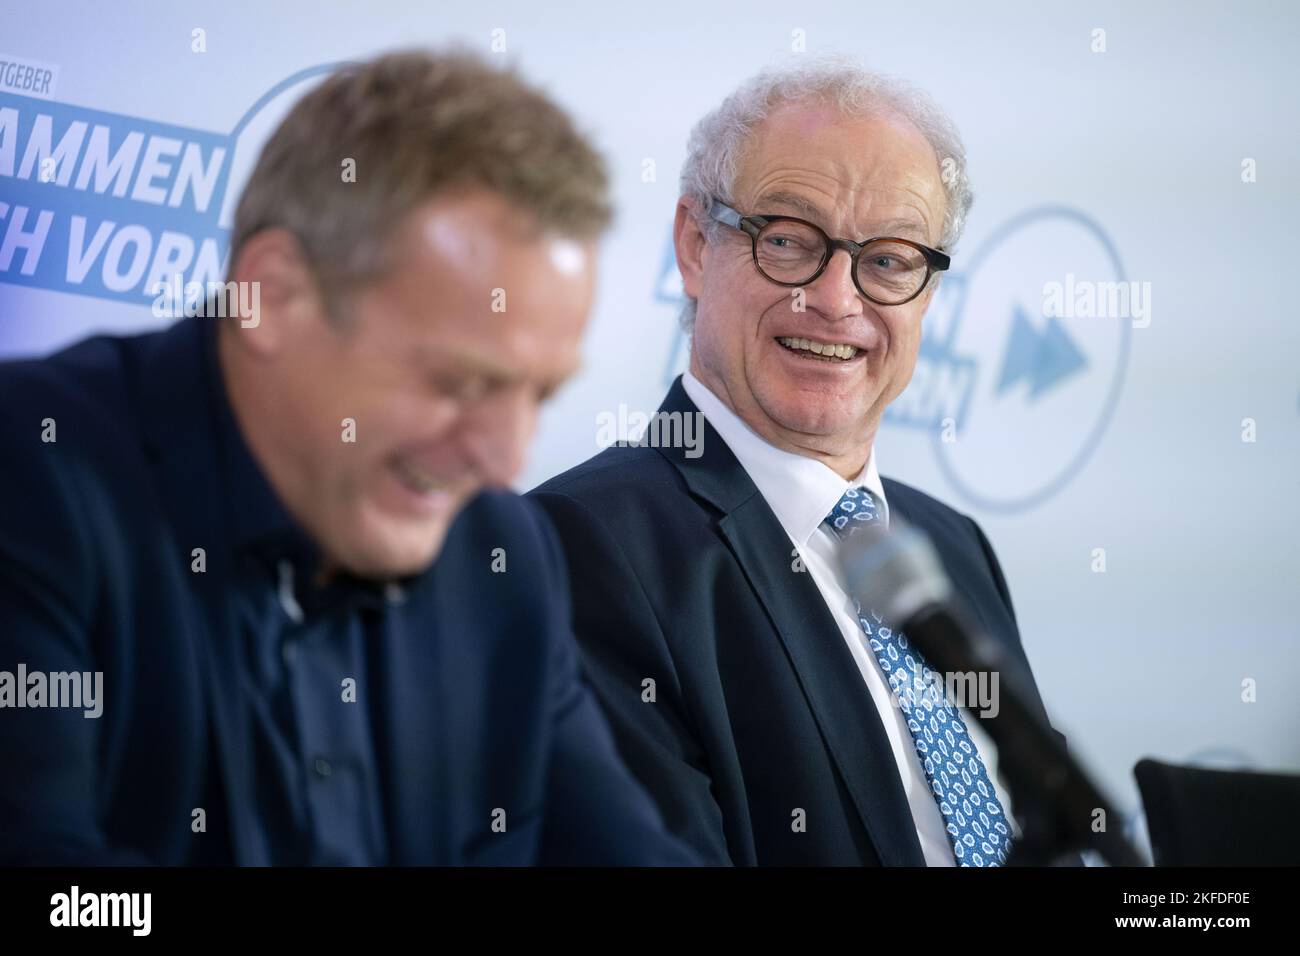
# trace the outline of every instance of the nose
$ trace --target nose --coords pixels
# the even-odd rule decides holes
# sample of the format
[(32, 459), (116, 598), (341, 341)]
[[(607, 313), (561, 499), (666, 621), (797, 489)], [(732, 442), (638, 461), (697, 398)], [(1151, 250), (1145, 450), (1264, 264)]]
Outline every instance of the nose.
[(476, 401), (472, 410), (464, 417), (461, 427), (461, 443), (466, 456), (480, 481), (487, 486), (506, 486), (517, 477), (525, 462), (527, 448), (535, 426), (537, 406), (535, 399), (526, 387), (513, 385), (500, 388)]
[(805, 287), (805, 305), (830, 319), (834, 319), (861, 314), (863, 306), (863, 301), (853, 279), (853, 267), (851, 255), (845, 249), (835, 249), (823, 272), (815, 281)]

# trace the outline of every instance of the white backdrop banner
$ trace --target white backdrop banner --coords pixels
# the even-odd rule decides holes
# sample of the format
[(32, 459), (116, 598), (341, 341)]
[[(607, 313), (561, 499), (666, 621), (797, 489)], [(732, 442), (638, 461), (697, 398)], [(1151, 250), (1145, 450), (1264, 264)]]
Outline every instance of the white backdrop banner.
[(1002, 557), (1029, 655), (1053, 718), (1138, 827), (1138, 800), (1130, 769), (1141, 756), (1230, 767), (1298, 770), (1300, 762), (1300, 589), (1300, 324), (1291, 287), (1300, 218), (1300, 77), (1294, 52), (1300, 9), (1286, 4), (1092, 3), (1085, 12), (1032, 3), (885, 5), (829, 0), (810, 9), (783, 3), (528, 4), (366, 3), (0, 3), (0, 356), (42, 354), (93, 332), (132, 333), (163, 324), (151, 308), (158, 278), (203, 282), (224, 276), (233, 206), (263, 140), (298, 96), (336, 64), (400, 46), (459, 43), (512, 63), (558, 98), (597, 140), (613, 168), (619, 218), (602, 251), (601, 289), (582, 374), (547, 408), (521, 490), (592, 455), (610, 440), (608, 424), (653, 411), (689, 352), (677, 323), (681, 292), (668, 237), (689, 126), (753, 71), (817, 52), (847, 53), (927, 88), (953, 115), (966, 138), (976, 202), (965, 236), (928, 314), (914, 381), (889, 410), (877, 444), (881, 472), (921, 487), (980, 520)]

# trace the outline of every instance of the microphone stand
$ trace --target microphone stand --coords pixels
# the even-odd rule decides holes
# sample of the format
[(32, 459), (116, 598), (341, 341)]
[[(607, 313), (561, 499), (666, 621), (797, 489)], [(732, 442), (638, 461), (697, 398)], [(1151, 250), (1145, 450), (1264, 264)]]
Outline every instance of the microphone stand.
[(1001, 774), (1008, 786), (1022, 833), (1012, 844), (1008, 865), (1043, 866), (1081, 850), (1094, 850), (1114, 866), (1146, 866), (1146, 862), (1121, 831), (1121, 817), (1047, 722), (1020, 662), (979, 628), (973, 626), (957, 600), (935, 548), (921, 531), (903, 524), (900, 529), (871, 528), (845, 543), (840, 562), (851, 589), (867, 606), (880, 609), (890, 625), (904, 630), (934, 671), (951, 674), (988, 673), (999, 677), (999, 707), (996, 715), (982, 718), (969, 706), (965, 708), (997, 744)]
[(923, 620), (939, 608), (923, 608), (905, 629), (911, 640), (931, 662), (931, 666), (949, 672), (987, 672), (999, 674), (999, 708), (996, 716), (982, 717), (968, 707), (967, 711), (993, 739), (998, 748), (999, 771), (1010, 792), (1022, 833), (1012, 844), (1008, 866), (1046, 866), (1067, 855), (1093, 849), (1113, 866), (1147, 866), (1146, 862), (1121, 831), (1121, 817), (1037, 709), (1028, 704), (1033, 698), (1019, 673), (1020, 667), (1002, 648), (977, 629), (967, 625), (966, 617), (950, 605), (942, 611), (957, 621), (961, 630), (970, 637), (967, 654), (953, 653), (960, 643), (947, 642), (945, 647), (928, 648), (916, 642), (917, 633), (928, 633)]

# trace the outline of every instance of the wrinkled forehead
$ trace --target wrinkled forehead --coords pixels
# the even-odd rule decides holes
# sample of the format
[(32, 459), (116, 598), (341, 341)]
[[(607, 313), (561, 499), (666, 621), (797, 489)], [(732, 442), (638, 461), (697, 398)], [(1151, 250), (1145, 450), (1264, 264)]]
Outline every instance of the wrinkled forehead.
[(918, 128), (899, 114), (884, 109), (864, 115), (847, 115), (832, 105), (817, 101), (795, 101), (778, 106), (753, 130), (738, 159), (733, 196), (746, 214), (789, 214), (814, 221), (834, 234), (864, 238), (870, 235), (892, 234), (937, 243), (947, 205), (938, 156)]

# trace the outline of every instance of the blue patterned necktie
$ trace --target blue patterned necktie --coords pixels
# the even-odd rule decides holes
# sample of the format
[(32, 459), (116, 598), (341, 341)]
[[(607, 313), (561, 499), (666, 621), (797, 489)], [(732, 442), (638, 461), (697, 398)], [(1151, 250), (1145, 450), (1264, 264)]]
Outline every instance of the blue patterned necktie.
[[(1010, 846), (1010, 829), (993, 786), (959, 711), (943, 692), (943, 680), (911, 646), (902, 632), (893, 632), (873, 610), (864, 611), (855, 599), (856, 614), (870, 649), (894, 693), (907, 724), (932, 793), (943, 816), (956, 861), (961, 866), (997, 866), (1005, 863)], [(877, 497), (865, 488), (849, 488), (824, 523), (841, 541), (882, 518)]]

